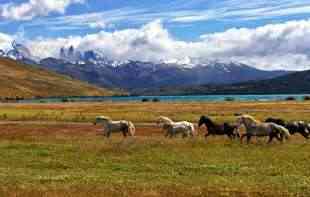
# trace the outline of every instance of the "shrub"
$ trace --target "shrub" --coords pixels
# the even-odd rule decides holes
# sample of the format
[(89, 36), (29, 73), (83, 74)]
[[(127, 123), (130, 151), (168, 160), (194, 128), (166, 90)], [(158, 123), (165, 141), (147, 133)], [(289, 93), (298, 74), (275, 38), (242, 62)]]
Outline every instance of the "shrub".
[(64, 102), (69, 102), (69, 99), (67, 98), (62, 98), (61, 101)]
[(294, 97), (290, 97), (292, 96), (288, 97), (284, 100), (289, 101), (295, 101), (297, 99)]
[(160, 99), (158, 98), (154, 98), (153, 97), (152, 102), (160, 102)]
[(227, 97), (226, 96), (225, 101), (235, 101), (235, 98), (231, 97)]
[(304, 95), (303, 100), (308, 101), (310, 100), (310, 96), (305, 96)]
[(145, 102), (149, 102), (149, 99), (148, 98), (144, 98), (140, 101)]

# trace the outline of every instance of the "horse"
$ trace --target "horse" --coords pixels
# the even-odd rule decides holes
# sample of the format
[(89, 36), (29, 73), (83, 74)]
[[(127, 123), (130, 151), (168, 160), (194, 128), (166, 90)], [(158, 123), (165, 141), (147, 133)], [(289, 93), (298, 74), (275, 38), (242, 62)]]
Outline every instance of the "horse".
[(179, 135), (177, 134), (182, 134), (183, 139), (184, 138), (189, 136), (194, 137), (196, 132), (195, 129), (194, 124), (191, 123), (186, 121), (177, 122), (173, 122), (170, 118), (164, 116), (160, 116), (157, 120), (157, 124), (162, 126), (162, 128), (165, 133), (165, 137), (167, 137), (169, 136), (170, 138)]
[(221, 125), (217, 124), (210, 119), (209, 117), (205, 116), (201, 116), (199, 120), (198, 125), (200, 128), (203, 124), (204, 125), (206, 126), (208, 131), (205, 135), (205, 139), (206, 138), (210, 135), (227, 135), (231, 140), (237, 137), (241, 137), (240, 136), (238, 132), (236, 132), (238, 128), (237, 129), (237, 125), (232, 125), (228, 123), (225, 122), (225, 123)]
[(129, 135), (129, 136), (133, 137), (135, 134), (135, 127), (133, 123), (129, 121), (124, 120), (116, 121), (112, 121), (112, 119), (108, 117), (104, 116), (100, 116), (96, 117), (94, 124), (102, 124), (104, 128), (104, 137), (105, 135), (108, 139), (111, 135), (111, 133), (114, 133), (121, 132), (125, 138)]
[(278, 141), (283, 142), (283, 137), (284, 137), (289, 140), (290, 135), (289, 130), (284, 127), (280, 125), (273, 123), (263, 123), (253, 118), (252, 116), (248, 115), (243, 115), (237, 118), (237, 120), (238, 128), (239, 126), (244, 125), (246, 129), (246, 133), (241, 136), (241, 144), (244, 137), (247, 137), (247, 143), (249, 143), (252, 136), (262, 137), (267, 136), (269, 136), (268, 144), (272, 142), (273, 138), (276, 138)]
[(267, 122), (272, 122), (277, 124), (283, 126), (288, 129), (291, 135), (293, 135), (297, 133), (301, 134), (304, 138), (309, 139), (310, 131), (309, 133), (310, 127), (310, 125), (302, 121), (297, 121), (289, 123), (286, 123), (284, 120), (275, 118), (268, 118), (264, 121)]

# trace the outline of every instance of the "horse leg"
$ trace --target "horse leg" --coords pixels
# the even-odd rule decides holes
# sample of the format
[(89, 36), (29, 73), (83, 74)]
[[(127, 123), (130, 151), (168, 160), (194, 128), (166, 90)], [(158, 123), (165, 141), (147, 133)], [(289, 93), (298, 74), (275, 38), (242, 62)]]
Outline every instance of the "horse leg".
[(110, 138), (111, 135), (111, 131), (107, 131), (106, 133), (106, 137), (109, 138)]
[(309, 134), (305, 132), (301, 132), (301, 134), (304, 138), (309, 139)]
[(127, 130), (123, 130), (122, 132), (124, 137), (126, 138), (127, 136), (128, 131)]
[(247, 144), (249, 144), (251, 139), (252, 135), (249, 134), (245, 135), (247, 136)]
[(234, 135), (232, 133), (228, 133), (227, 135), (230, 140), (233, 140), (234, 139)]
[(279, 142), (280, 141), (282, 143), (284, 138), (283, 135), (278, 136), (280, 135), (275, 135), (275, 136)]
[(194, 136), (195, 136), (193, 131), (192, 132), (191, 130), (189, 135), (192, 137), (190, 138), (194, 138)]
[(243, 138), (247, 136), (249, 134), (242, 134), (240, 138), (240, 141), (242, 145), (243, 139)]
[(169, 137), (172, 138), (174, 137), (174, 133), (170, 131), (169, 133)]
[(273, 134), (271, 134), (269, 135), (269, 139), (267, 143), (268, 144), (270, 144), (275, 136), (276, 137), (277, 137), (278, 140), (278, 136)]

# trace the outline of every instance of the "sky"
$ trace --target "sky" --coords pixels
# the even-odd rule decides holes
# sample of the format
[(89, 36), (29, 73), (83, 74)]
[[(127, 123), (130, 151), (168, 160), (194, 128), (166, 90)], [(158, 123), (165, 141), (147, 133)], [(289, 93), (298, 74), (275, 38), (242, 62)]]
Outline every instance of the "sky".
[(289, 70), (301, 70), (310, 69), (310, 0), (168, 0), (52, 0), (0, 0), (0, 49), (9, 50), (12, 41), (14, 40), (27, 46), (35, 57), (40, 59), (48, 57), (58, 57), (60, 48), (73, 45), (79, 51), (95, 50), (114, 60), (134, 60), (158, 62), (175, 62), (187, 64), (203, 64), (210, 61), (237, 62), (248, 64), (257, 68), (268, 70), (282, 69)]

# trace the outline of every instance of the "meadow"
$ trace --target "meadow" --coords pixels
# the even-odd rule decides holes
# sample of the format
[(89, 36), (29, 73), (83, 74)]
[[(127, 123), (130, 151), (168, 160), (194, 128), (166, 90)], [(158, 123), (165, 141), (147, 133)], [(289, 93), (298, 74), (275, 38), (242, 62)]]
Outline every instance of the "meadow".
[[(169, 116), (176, 120), (189, 120), (196, 123), (202, 114), (208, 115), (220, 122), (225, 121), (234, 122), (236, 113), (248, 113), (262, 120), (270, 116), (285, 118), (287, 120), (310, 120), (310, 102), (261, 102), (187, 103), (76, 103), (54, 104), (0, 104), (0, 196), (156, 196), (281, 196), (310, 196), (310, 143), (297, 135), (283, 144), (276, 142), (266, 146), (266, 139), (255, 139), (251, 145), (242, 144), (238, 141), (231, 141), (224, 137), (211, 137), (206, 141), (202, 136), (204, 128), (200, 130), (200, 136), (193, 139), (166, 139), (154, 123), (157, 116), (162, 115)], [(100, 126), (94, 126), (92, 122), (94, 117), (101, 114), (110, 116), (115, 119), (127, 119), (133, 121), (137, 126), (137, 137), (124, 139), (119, 135), (113, 135), (111, 139), (105, 139), (102, 135)]]

